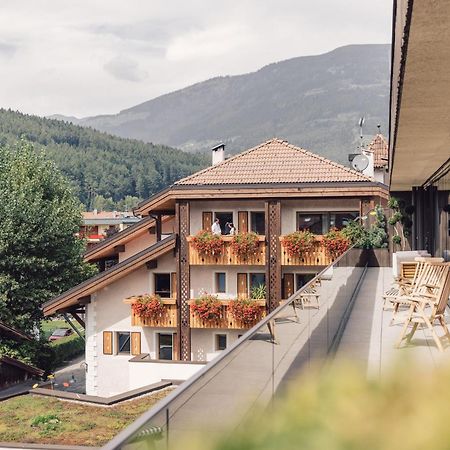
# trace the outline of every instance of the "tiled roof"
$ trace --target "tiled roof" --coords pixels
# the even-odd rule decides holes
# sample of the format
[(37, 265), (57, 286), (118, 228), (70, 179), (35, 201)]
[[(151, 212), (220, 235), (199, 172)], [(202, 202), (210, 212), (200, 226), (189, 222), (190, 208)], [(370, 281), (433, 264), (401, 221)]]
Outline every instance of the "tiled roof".
[(382, 168), (388, 165), (388, 144), (386, 140), (383, 135), (377, 134), (369, 145), (368, 150), (374, 152), (374, 168)]
[(371, 178), (344, 166), (279, 139), (272, 139), (220, 163), (205, 169), (178, 181), (174, 185), (213, 185), (236, 184), (262, 184), (307, 183), (360, 182), (374, 181)]

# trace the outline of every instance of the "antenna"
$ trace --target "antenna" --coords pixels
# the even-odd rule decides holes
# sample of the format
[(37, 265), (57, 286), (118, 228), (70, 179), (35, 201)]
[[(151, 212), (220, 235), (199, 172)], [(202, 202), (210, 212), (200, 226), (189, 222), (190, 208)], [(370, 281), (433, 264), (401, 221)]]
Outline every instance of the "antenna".
[(377, 126), (378, 130), (378, 134), (381, 134), (381, 126), (379, 123)]
[(359, 119), (359, 123), (358, 124), (360, 128), (360, 137), (362, 140), (363, 136), (363, 126), (365, 122), (365, 117), (363, 116)]

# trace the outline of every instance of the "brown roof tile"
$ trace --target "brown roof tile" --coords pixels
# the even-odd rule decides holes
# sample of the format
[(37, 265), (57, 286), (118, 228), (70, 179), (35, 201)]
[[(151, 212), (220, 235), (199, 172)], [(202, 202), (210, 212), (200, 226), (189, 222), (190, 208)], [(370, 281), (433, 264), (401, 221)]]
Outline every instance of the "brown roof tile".
[(368, 150), (374, 152), (374, 168), (382, 168), (388, 165), (388, 144), (386, 140), (383, 135), (377, 134), (369, 145)]
[(272, 139), (220, 163), (205, 169), (178, 181), (174, 185), (212, 185), (235, 184), (261, 184), (304, 183), (349, 182), (362, 182), (373, 181), (371, 178), (344, 166), (279, 139)]

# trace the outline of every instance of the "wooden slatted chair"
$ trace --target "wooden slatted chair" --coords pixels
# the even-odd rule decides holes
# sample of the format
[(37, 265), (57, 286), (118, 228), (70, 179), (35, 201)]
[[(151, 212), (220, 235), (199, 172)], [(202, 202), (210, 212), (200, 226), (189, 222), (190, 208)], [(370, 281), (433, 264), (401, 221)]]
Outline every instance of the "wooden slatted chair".
[[(404, 297), (409, 295), (419, 288), (417, 284), (422, 275), (427, 263), (440, 263), (444, 261), (443, 258), (429, 257), (416, 257), (414, 262), (403, 262), (401, 266), (401, 276), (397, 281), (397, 285), (395, 286), (383, 296), (385, 302), (393, 306), (393, 316), (390, 324), (394, 324), (399, 307), (405, 304), (402, 300)], [(384, 310), (388, 309), (385, 305)], [(428, 280), (430, 283), (434, 280)]]
[(296, 301), (300, 306), (303, 310), (306, 304), (310, 304), (314, 301), (316, 309), (320, 309), (320, 295), (317, 288), (321, 285), (321, 280), (319, 279), (304, 290)]
[[(427, 263), (427, 272), (424, 272), (419, 282), (421, 289), (417, 289), (416, 292), (409, 296), (409, 309), (405, 319), (401, 334), (396, 346), (399, 347), (404, 339), (409, 343), (418, 327), (420, 325), (429, 329), (436, 344), (439, 350), (443, 351), (442, 343), (433, 326), (436, 321), (440, 324), (444, 331), (446, 337), (450, 340), (450, 333), (446, 324), (444, 315), (450, 293), (450, 263)], [(412, 326), (411, 332), (407, 334), (407, 329)]]

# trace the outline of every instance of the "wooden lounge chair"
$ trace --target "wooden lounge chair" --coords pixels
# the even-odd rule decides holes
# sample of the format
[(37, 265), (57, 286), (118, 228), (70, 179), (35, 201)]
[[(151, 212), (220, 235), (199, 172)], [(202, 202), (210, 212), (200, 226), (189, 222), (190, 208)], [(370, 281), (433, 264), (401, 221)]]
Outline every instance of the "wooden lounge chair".
[[(409, 296), (409, 309), (405, 319), (401, 334), (396, 346), (399, 347), (404, 339), (409, 343), (418, 327), (420, 325), (429, 329), (436, 344), (439, 350), (444, 351), (440, 337), (436, 333), (433, 324), (437, 321), (442, 327), (447, 338), (450, 340), (450, 333), (446, 324), (444, 315), (450, 293), (450, 263), (427, 263), (428, 269), (428, 273), (424, 273), (419, 281), (421, 288), (416, 290), (416, 292)], [(408, 327), (412, 326), (411, 332), (407, 334)], [(430, 280), (435, 280), (431, 283), (430, 284)]]
[(314, 302), (317, 309), (320, 309), (320, 295), (318, 292), (317, 287), (321, 285), (320, 279), (309, 286), (302, 292), (300, 296), (295, 302), (300, 305), (301, 309), (304, 309), (305, 303), (310, 304)]
[(384, 294), (384, 310), (388, 309), (387, 305), (390, 304), (394, 309), (391, 325), (395, 322), (396, 315), (400, 306), (405, 303), (401, 300), (406, 296), (411, 294), (418, 288), (417, 284), (422, 275), (427, 263), (439, 263), (443, 262), (443, 258), (423, 257), (417, 257), (414, 262), (405, 262), (401, 263), (401, 276), (396, 281), (394, 286)]

